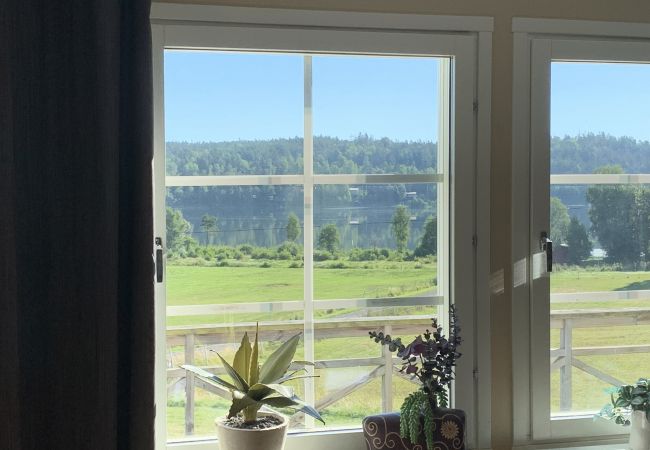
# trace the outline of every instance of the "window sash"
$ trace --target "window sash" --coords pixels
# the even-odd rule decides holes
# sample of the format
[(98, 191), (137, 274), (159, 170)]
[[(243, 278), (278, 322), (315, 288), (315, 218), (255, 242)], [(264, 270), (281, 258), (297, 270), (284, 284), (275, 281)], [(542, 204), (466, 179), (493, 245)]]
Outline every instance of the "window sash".
[[(464, 408), (468, 417), (468, 441), (472, 443), (478, 430), (489, 437), (489, 427), (481, 427), (475, 419), (475, 408), (477, 396), (477, 358), (481, 358), (483, 365), (490, 362), (475, 353), (476, 344), (484, 349), (482, 354), (487, 354), (489, 340), (483, 339), (478, 345), (474, 334), (476, 325), (475, 280), (478, 275), (475, 269), (468, 274), (468, 267), (474, 266), (476, 210), (476, 147), (487, 147), (476, 142), (477, 43), (482, 41), (480, 57), (484, 64), (488, 63), (490, 32), (445, 34), (430, 30), (422, 31), (423, 27), (383, 33), (374, 28), (361, 31), (297, 28), (283, 30), (289, 33), (268, 33), (266, 28), (254, 26), (229, 28), (220, 24), (180, 25), (158, 19), (153, 27), (155, 76), (154, 119), (156, 127), (155, 186), (155, 205), (157, 211), (163, 211), (166, 187), (164, 169), (164, 117), (162, 113), (163, 48), (177, 48), (218, 49), (319, 52), (423, 56), (439, 56), (453, 58), (448, 102), (445, 106), (449, 123), (449, 152), (452, 156), (447, 165), (451, 169), (448, 175), (435, 174), (435, 183), (448, 184), (449, 221), (455, 224), (449, 230), (448, 281), (449, 295), (463, 311), (464, 333), (464, 356), (457, 367), (457, 382), (463, 384), (463, 389), (455, 393), (457, 404)], [(160, 345), (165, 334), (164, 287), (156, 285), (157, 299), (157, 385), (156, 396), (160, 418), (156, 425), (156, 437), (162, 450), (166, 441), (164, 409), (166, 398), (164, 379), (165, 347)], [(343, 175), (309, 175), (304, 184), (357, 184), (359, 174)], [(486, 135), (489, 107), (489, 84), (482, 83), (482, 98), (486, 100), (480, 132)], [(404, 182), (404, 178), (382, 179), (375, 175), (367, 175), (365, 182)], [(353, 437), (346, 447), (353, 448), (360, 445), (359, 429), (348, 435)], [(155, 221), (157, 235), (164, 236), (164, 216)], [(483, 396), (482, 411), (489, 411), (489, 390)], [(489, 387), (489, 365), (483, 372), (484, 385)], [(484, 265), (481, 269), (482, 279), (487, 280), (488, 266)], [(189, 442), (179, 446), (170, 444), (170, 448), (192, 448)], [(486, 250), (488, 238), (484, 233), (485, 226), (479, 234), (483, 235)], [(489, 178), (479, 168), (483, 182)], [(231, 180), (232, 184), (241, 184), (241, 180)], [(337, 439), (347, 435), (336, 432)], [(463, 182), (456, 185), (455, 176)], [(480, 327), (485, 330), (489, 328), (483, 323)], [(311, 35), (313, 40), (301, 39)], [(290, 442), (296, 442), (293, 433)], [(489, 438), (483, 437), (483, 442), (489, 442)], [(469, 23), (477, 18), (467, 18)], [(249, 180), (250, 185), (259, 181)]]
[[(522, 193), (519, 197), (522, 201), (513, 200), (513, 255), (515, 270), (522, 279), (515, 281), (513, 295), (513, 333), (515, 412), (515, 442), (520, 443), (531, 441), (578, 441), (603, 436), (620, 439), (624, 430), (614, 424), (602, 421), (594, 422), (592, 414), (551, 415), (550, 396), (550, 338), (551, 318), (550, 303), (557, 301), (582, 301), (581, 294), (550, 294), (550, 281), (548, 276), (539, 276), (536, 268), (541, 261), (538, 231), (548, 227), (549, 211), (534, 205), (548, 204), (551, 186), (568, 185), (647, 184), (650, 178), (647, 174), (550, 174), (550, 63), (559, 61), (620, 62), (650, 62), (650, 40), (643, 42), (600, 37), (590, 40), (549, 35), (529, 35), (519, 32), (515, 37), (515, 76), (514, 143), (529, 151), (515, 154), (513, 169), (513, 190)], [(526, 19), (516, 19), (514, 28), (529, 25)], [(600, 298), (612, 298), (621, 294), (594, 293)], [(553, 21), (551, 28), (560, 27), (562, 21)], [(592, 27), (594, 36), (598, 35), (598, 27)], [(526, 230), (525, 239), (520, 230)], [(638, 293), (624, 295), (635, 297)], [(583, 28), (590, 23), (582, 22)]]
[[(304, 257), (303, 280), (303, 300), (292, 302), (260, 302), (230, 305), (198, 305), (167, 307), (167, 312), (171, 311), (179, 315), (200, 315), (202, 311), (234, 313), (238, 312), (303, 311), (303, 338), (304, 359), (315, 362), (316, 321), (313, 311), (327, 308), (329, 304), (332, 308), (353, 307), (358, 304), (365, 305), (397, 304), (389, 299), (378, 301), (371, 299), (315, 300), (314, 291), (314, 191), (316, 185), (349, 184), (360, 186), (376, 184), (429, 183), (437, 184), (437, 217), (443, 218), (438, 227), (437, 296), (412, 297), (400, 298), (399, 306), (407, 306), (411, 303), (440, 306), (450, 299), (447, 279), (449, 272), (447, 256), (449, 241), (448, 182), (448, 126), (448, 97), (450, 64), (440, 61), (439, 76), (441, 86), (438, 105), (440, 121), (438, 126), (437, 165), (438, 174), (314, 174), (313, 125), (312, 102), (313, 95), (312, 74), (312, 55), (303, 55), (304, 68), (303, 73), (304, 98), (303, 111), (304, 124), (303, 145), (303, 173), (287, 175), (165, 176), (166, 187), (270, 185), (295, 185), (303, 187), (303, 245)], [(382, 378), (382, 412), (390, 412), (392, 408), (392, 372), (386, 372)], [(315, 382), (313, 378), (303, 378), (304, 401), (312, 405), (316, 404)], [(392, 325), (397, 325), (402, 320), (410, 320), (413, 316), (383, 318)], [(314, 418), (306, 415), (303, 423), (307, 430), (315, 428)], [(306, 366), (306, 375), (315, 375), (315, 367)], [(377, 326), (377, 319), (368, 324), (369, 329)], [(443, 324), (446, 324), (446, 312), (442, 312)], [(223, 324), (224, 328), (232, 329), (232, 324)]]

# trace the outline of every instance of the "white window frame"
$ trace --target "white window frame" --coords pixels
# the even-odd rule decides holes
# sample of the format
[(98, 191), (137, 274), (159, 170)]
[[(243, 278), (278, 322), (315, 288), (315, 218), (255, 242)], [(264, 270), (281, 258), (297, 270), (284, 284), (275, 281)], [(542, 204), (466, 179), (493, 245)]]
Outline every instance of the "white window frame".
[[(539, 254), (539, 232), (548, 228), (548, 211), (533, 212), (534, 205), (548, 203), (549, 195), (549, 180), (550, 116), (550, 70), (552, 61), (587, 61), (650, 62), (650, 25), (643, 24), (566, 20), (515, 18), (513, 22), (514, 45), (513, 100), (512, 230), (513, 294), (513, 416), (514, 444), (516, 448), (532, 448), (554, 444), (602, 445), (623, 443), (628, 439), (619, 425), (600, 422), (594, 423), (592, 416), (550, 417), (550, 364), (549, 351), (550, 307), (546, 298), (549, 288), (549, 276), (534, 277), (534, 256)], [(606, 177), (595, 175), (556, 175), (551, 177), (551, 184), (574, 183), (636, 183), (647, 181), (646, 176)]]
[[(450, 174), (446, 181), (452, 193), (449, 208), (455, 239), (450, 249), (451, 296), (461, 311), (464, 341), (456, 378), (455, 404), (467, 412), (467, 441), (471, 448), (490, 448), (490, 374), (489, 321), (477, 319), (489, 316), (489, 198), (491, 55), (492, 18), (312, 11), (194, 5), (153, 4), (151, 12), (154, 76), (154, 235), (165, 238), (164, 204), (166, 186), (174, 183), (173, 177), (165, 177), (163, 62), (165, 48), (181, 48), (341, 53), (447, 56), (454, 57), (454, 85), (450, 107), (452, 124), (463, 124), (452, 128)], [(168, 444), (166, 438), (166, 314), (164, 284), (158, 283), (156, 289), (156, 449), (199, 450), (214, 448), (214, 441), (200, 441)], [(308, 447), (315, 449), (328, 448), (364, 449), (365, 445), (359, 429), (290, 434), (285, 447), (289, 450)], [(329, 175), (318, 175), (324, 180), (349, 184), (356, 180)], [(197, 180), (198, 183), (210, 183), (209, 179)]]

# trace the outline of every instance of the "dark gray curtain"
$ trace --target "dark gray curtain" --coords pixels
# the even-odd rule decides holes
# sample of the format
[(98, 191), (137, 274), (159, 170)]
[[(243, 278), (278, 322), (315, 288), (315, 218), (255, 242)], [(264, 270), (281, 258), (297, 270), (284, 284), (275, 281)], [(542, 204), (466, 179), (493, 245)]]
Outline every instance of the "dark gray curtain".
[(62, 449), (153, 449), (154, 377), (152, 222), (152, 93), (149, 0), (99, 0), (57, 1), (0, 0), (0, 449)]

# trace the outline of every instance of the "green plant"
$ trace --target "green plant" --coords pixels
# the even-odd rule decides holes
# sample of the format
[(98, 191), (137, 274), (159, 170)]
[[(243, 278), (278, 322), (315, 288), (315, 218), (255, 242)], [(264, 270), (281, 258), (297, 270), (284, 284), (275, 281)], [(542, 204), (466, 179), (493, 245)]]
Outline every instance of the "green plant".
[(328, 251), (330, 254), (334, 255), (340, 244), (340, 237), (339, 232), (335, 224), (330, 223), (323, 226), (318, 236), (318, 248)]
[[(203, 380), (218, 388), (230, 391), (233, 399), (227, 417), (230, 418), (242, 414), (245, 423), (251, 423), (257, 421), (257, 414), (262, 406), (294, 409), (309, 415), (324, 423), (323, 419), (318, 412), (295, 395), (293, 389), (282, 384), (288, 381), (312, 376), (308, 375), (298, 375), (304, 368), (287, 373), (294, 357), (301, 335), (297, 334), (285, 342), (267, 358), (264, 364), (259, 365), (258, 331), (252, 347), (247, 333), (245, 333), (231, 365), (218, 353), (217, 354), (232, 383), (199, 367), (188, 365), (180, 366), (188, 371), (193, 373)], [(302, 366), (312, 364), (304, 361), (298, 361)]]
[(402, 358), (402, 367), (399, 371), (411, 375), (419, 380), (421, 384), (420, 388), (405, 398), (400, 410), (400, 434), (415, 443), (420, 432), (420, 423), (423, 418), (425, 438), (428, 450), (433, 450), (433, 429), (434, 411), (438, 406), (446, 407), (448, 403), (447, 388), (453, 380), (453, 370), (457, 359), (462, 355), (456, 350), (461, 343), (460, 329), (456, 315), (455, 307), (451, 305), (449, 309), (449, 338), (445, 337), (435, 317), (432, 321), (432, 330), (426, 330), (422, 335), (418, 336), (408, 345), (404, 345), (399, 337), (394, 339), (389, 335), (385, 335), (381, 332), (369, 332), (370, 336), (376, 342), (387, 346), (391, 352), (397, 352), (397, 356)]
[(643, 411), (650, 422), (650, 380), (641, 377), (634, 385), (625, 385), (615, 388), (608, 389), (608, 393), (610, 393), (611, 403), (604, 406), (596, 417), (601, 417), (609, 420), (613, 420), (616, 424), (625, 425), (630, 425), (630, 415), (632, 411)]

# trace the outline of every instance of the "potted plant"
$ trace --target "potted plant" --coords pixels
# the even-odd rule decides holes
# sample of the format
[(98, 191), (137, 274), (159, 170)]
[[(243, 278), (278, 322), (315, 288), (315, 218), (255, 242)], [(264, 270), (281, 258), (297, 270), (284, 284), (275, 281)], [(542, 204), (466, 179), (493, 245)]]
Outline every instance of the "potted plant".
[[(364, 419), (364, 432), (369, 449), (378, 449), (385, 448), (400, 449), (423, 448), (425, 443), (428, 450), (435, 447), (460, 449), (464, 447), (464, 413), (459, 410), (448, 409), (448, 387), (453, 380), (456, 361), (461, 355), (457, 350), (462, 341), (455, 309), (452, 305), (449, 310), (449, 338), (445, 336), (436, 318), (432, 319), (432, 330), (428, 329), (407, 345), (403, 344), (400, 338), (393, 338), (380, 332), (370, 332), (370, 336), (376, 342), (387, 346), (391, 352), (395, 352), (403, 360), (400, 372), (410, 375), (419, 381), (420, 388), (406, 397), (401, 407), (400, 414), (386, 414), (378, 416), (371, 416)], [(398, 430), (391, 429), (398, 426)]]
[[(201, 368), (190, 365), (180, 366), (212, 385), (231, 392), (232, 402), (227, 417), (216, 420), (220, 450), (279, 450), (283, 448), (289, 422), (288, 418), (276, 412), (260, 412), (261, 407), (282, 408), (289, 408), (308, 414), (324, 423), (319, 413), (312, 407), (306, 404), (294, 394), (293, 389), (283, 384), (289, 381), (307, 377), (311, 375), (299, 375), (300, 369), (287, 373), (294, 357), (300, 338), (300, 334), (293, 336), (272, 353), (263, 364), (259, 366), (258, 331), (252, 346), (245, 332), (231, 366), (218, 352), (217, 354), (230, 380), (230, 382)], [(303, 365), (311, 363), (301, 361)]]
[(631, 425), (629, 446), (633, 450), (650, 450), (650, 382), (647, 378), (642, 378), (632, 385), (624, 385), (610, 390), (611, 403), (604, 406), (597, 416), (613, 421), (617, 424), (627, 426)]

